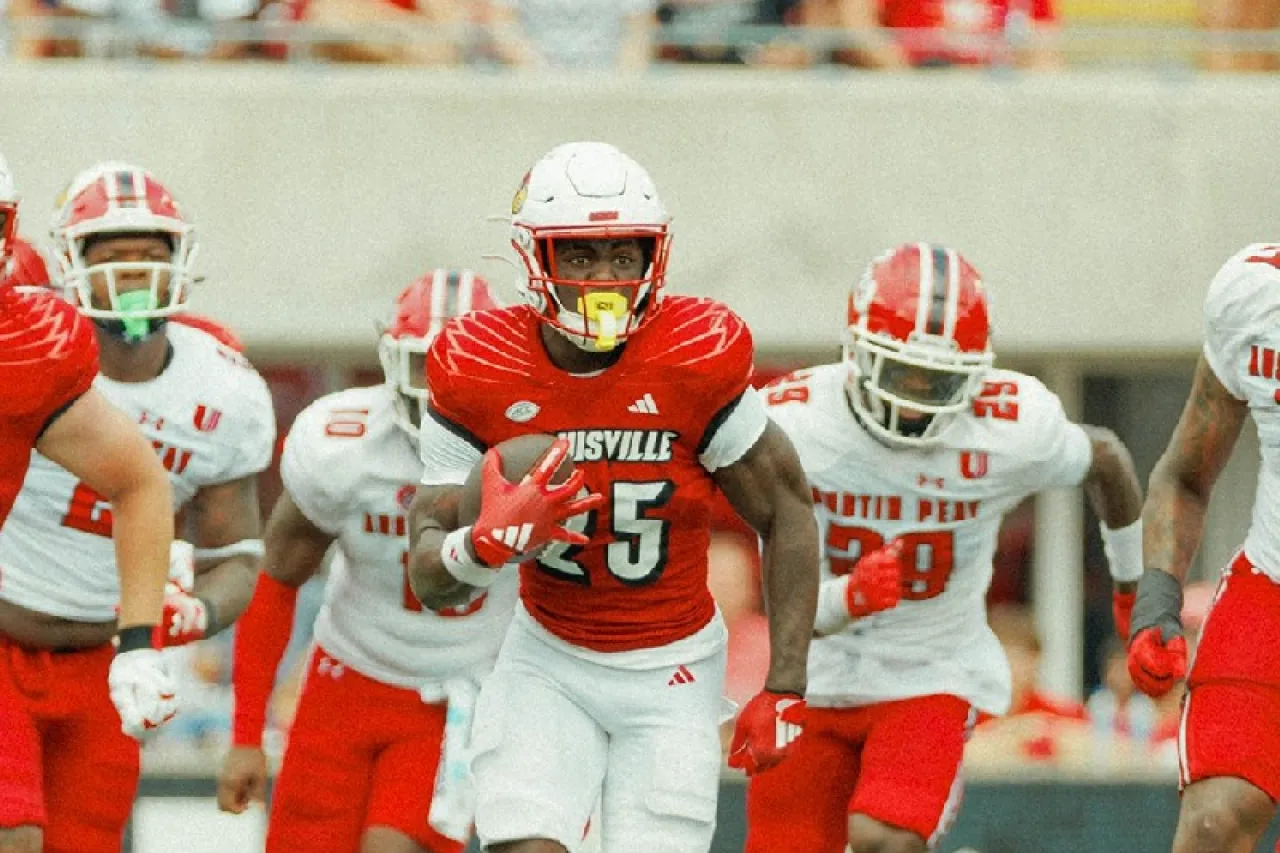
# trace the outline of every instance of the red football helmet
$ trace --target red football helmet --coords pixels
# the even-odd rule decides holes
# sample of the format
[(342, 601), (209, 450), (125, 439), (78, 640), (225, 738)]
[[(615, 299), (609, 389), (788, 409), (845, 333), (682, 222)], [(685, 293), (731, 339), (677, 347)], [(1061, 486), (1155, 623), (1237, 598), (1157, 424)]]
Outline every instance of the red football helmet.
[(12, 248), (11, 263), (8, 276), (0, 276), (5, 285), (14, 287), (48, 289), (50, 285), (50, 278), (46, 262), (38, 250), (25, 240), (15, 237), (11, 244)]
[[(192, 266), (197, 250), (194, 231), (167, 189), (145, 170), (131, 164), (111, 162), (96, 165), (78, 175), (67, 189), (54, 216), (51, 227), (60, 284), (80, 311), (130, 341), (141, 341), (184, 305), (194, 280)], [(88, 265), (85, 259), (86, 247), (96, 239), (131, 235), (158, 235), (167, 239), (172, 253), (167, 261), (123, 261)], [(92, 284), (96, 281), (105, 283), (107, 305), (95, 304)], [(148, 284), (142, 287), (128, 287), (125, 280), (143, 272)]]
[(397, 423), (416, 438), (422, 415), (429, 395), (425, 373), (425, 355), (433, 339), (448, 320), (472, 312), (500, 307), (486, 281), (473, 271), (437, 268), (412, 283), (397, 297), (391, 322), (382, 331), (378, 349), (387, 384), (395, 391), (395, 412)]
[(921, 243), (902, 245), (879, 256), (868, 267), (850, 293), (844, 355), (847, 366), (850, 404), (865, 426), (880, 439), (897, 445), (920, 446), (934, 443), (953, 415), (969, 408), (994, 357), (990, 345), (989, 303), (979, 273), (956, 251), (942, 246)]

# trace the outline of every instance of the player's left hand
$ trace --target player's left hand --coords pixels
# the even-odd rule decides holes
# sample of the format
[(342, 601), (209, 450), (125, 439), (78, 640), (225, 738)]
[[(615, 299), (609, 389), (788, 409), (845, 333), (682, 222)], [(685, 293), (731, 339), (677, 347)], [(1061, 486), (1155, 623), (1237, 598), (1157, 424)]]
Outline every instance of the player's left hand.
[(794, 693), (777, 693), (766, 689), (752, 698), (737, 719), (728, 757), (728, 766), (745, 771), (748, 776), (773, 768), (784, 759), (788, 746), (800, 735), (804, 722), (805, 702), (802, 696)]
[(175, 687), (159, 650), (149, 648), (138, 648), (117, 653), (110, 666), (109, 679), (110, 697), (120, 716), (123, 732), (139, 740), (148, 732), (159, 727), (177, 714)]

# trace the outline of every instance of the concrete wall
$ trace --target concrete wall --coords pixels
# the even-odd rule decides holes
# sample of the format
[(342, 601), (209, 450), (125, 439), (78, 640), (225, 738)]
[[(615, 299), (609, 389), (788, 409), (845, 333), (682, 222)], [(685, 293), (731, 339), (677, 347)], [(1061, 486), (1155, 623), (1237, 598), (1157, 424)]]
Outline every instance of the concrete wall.
[(479, 258), (505, 247), (505, 230), (483, 217), (505, 212), (521, 175), (543, 150), (570, 138), (601, 138), (623, 146), (649, 167), (677, 219), (672, 288), (722, 297), (748, 317), (763, 348), (807, 352), (826, 349), (839, 333), (844, 288), (872, 255), (885, 246), (917, 238), (949, 241), (971, 256), (994, 290), (1000, 347), (1008, 354), (1193, 353), (1199, 341), (1199, 301), (1215, 265), (1246, 241), (1280, 238), (1280, 192), (1273, 174), (1280, 141), (1280, 80), (1070, 75), (1062, 77), (807, 75), (657, 69), (647, 76), (589, 80), (323, 67), (145, 67), (13, 65), (0, 68), (0, 143), (24, 190), (23, 230), (42, 235), (55, 194), (74, 172), (100, 158), (132, 158), (152, 168), (191, 209), (204, 236), (203, 266), (210, 279), (194, 304), (231, 322), (254, 347), (286, 351), (312, 347), (365, 349), (391, 295), (429, 264), (473, 264), (507, 286), (508, 268)]

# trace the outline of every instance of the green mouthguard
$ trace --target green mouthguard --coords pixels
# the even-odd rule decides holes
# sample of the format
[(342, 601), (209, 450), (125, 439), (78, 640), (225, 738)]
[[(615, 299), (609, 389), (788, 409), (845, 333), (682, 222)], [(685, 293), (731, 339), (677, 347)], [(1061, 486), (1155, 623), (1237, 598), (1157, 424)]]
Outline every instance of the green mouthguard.
[(143, 312), (152, 310), (150, 289), (129, 291), (118, 295), (117, 300), (118, 309), (122, 312), (121, 320), (126, 340), (137, 342), (147, 337), (151, 331), (151, 318), (144, 316), (131, 316), (132, 312)]

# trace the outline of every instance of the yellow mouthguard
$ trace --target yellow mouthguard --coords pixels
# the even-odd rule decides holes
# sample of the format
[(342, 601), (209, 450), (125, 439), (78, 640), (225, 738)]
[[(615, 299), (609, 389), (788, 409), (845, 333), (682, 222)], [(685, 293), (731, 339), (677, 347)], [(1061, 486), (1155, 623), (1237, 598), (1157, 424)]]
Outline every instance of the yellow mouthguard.
[(622, 293), (591, 293), (579, 299), (578, 311), (584, 315), (588, 321), (597, 321), (598, 327), (595, 343), (602, 350), (607, 351), (613, 349), (617, 344), (618, 321), (625, 316), (628, 310), (628, 301)]

